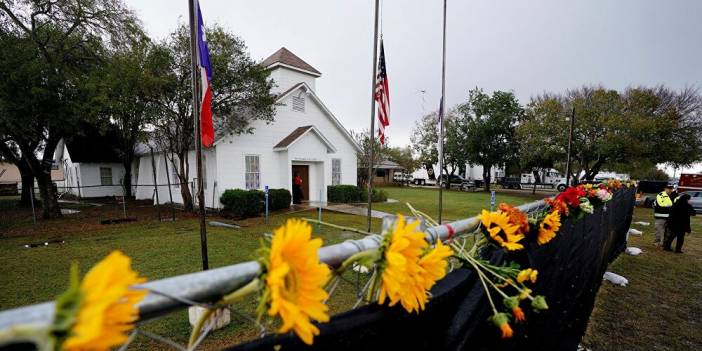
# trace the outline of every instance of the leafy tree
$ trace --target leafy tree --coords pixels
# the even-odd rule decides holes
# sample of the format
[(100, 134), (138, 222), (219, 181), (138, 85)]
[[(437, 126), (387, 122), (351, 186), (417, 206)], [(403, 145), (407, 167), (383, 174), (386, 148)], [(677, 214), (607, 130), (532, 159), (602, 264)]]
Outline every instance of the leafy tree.
[(366, 186), (368, 181), (367, 170), (369, 166), (371, 147), (373, 151), (373, 158), (372, 163), (374, 168), (383, 161), (389, 158), (390, 150), (388, 146), (389, 141), (387, 137), (385, 138), (386, 144), (381, 144), (378, 139), (374, 137), (372, 147), (368, 129), (361, 132), (357, 132), (351, 131), (351, 135), (362, 151), (357, 154), (357, 163), (359, 171), (357, 174), (358, 182), (362, 186)]
[[(243, 40), (218, 25), (206, 27), (206, 32), (212, 68), (212, 106), (216, 136), (220, 137), (230, 134), (253, 133), (251, 122), (257, 119), (272, 123), (275, 113), (274, 105), (275, 97), (269, 92), (274, 83), (269, 78), (269, 72), (250, 58)], [(181, 193), (186, 209), (192, 210), (192, 195), (188, 186), (189, 170), (188, 151), (195, 147), (195, 142), (192, 108), (190, 33), (188, 26), (180, 25), (164, 44), (167, 52), (163, 62), (167, 68), (156, 106), (159, 118), (154, 122), (155, 128), (154, 135), (156, 142), (174, 164), (178, 164), (177, 174), (179, 179)]]
[(146, 36), (140, 35), (114, 50), (106, 65), (105, 88), (107, 92), (107, 104), (105, 113), (110, 117), (106, 127), (116, 131), (119, 141), (119, 145), (115, 145), (124, 167), (125, 172), (123, 184), (126, 196), (131, 196), (132, 184), (132, 165), (135, 158), (135, 148), (138, 143), (146, 141), (147, 135), (146, 128), (152, 123), (159, 92), (159, 87), (165, 82), (160, 78), (166, 74), (167, 66), (163, 64), (166, 53), (163, 47), (152, 43)]
[(19, 149), (22, 157), (36, 179), (40, 190), (44, 218), (61, 216), (50, 175), (55, 149), (62, 138), (75, 134), (80, 123), (99, 115), (104, 101), (100, 86), (101, 64), (107, 47), (132, 34), (136, 22), (133, 16), (119, 0), (18, 0), (0, 2), (0, 73), (0, 128)]
[(479, 164), (483, 166), (483, 176), (486, 191), (490, 191), (490, 171), (493, 166), (502, 166), (515, 157), (517, 150), (515, 132), (517, 124), (523, 113), (523, 109), (512, 92), (496, 91), (490, 96), (477, 88), (469, 92), (468, 101), (458, 107), (458, 116), (455, 128), (459, 130), (461, 137), (462, 150), (469, 164)]
[(412, 149), (408, 146), (404, 147), (391, 147), (387, 149), (387, 158), (392, 161), (404, 168), (405, 172), (410, 173), (414, 172), (417, 168), (421, 167), (418, 161), (413, 155)]
[(666, 163), (688, 165), (702, 158), (702, 145), (699, 96), (695, 89), (685, 89), (679, 93), (660, 86), (655, 88), (638, 87), (627, 89), (621, 93), (601, 87), (585, 87), (569, 91), (564, 94), (546, 94), (532, 99), (518, 133), (522, 144), (522, 150), (541, 150), (542, 156), (530, 156), (528, 151), (522, 156), (541, 164), (552, 162), (558, 168), (563, 169), (567, 156), (569, 124), (567, 118), (574, 107), (576, 115), (572, 150), (573, 174), (574, 179), (582, 178), (592, 180), (601, 169), (625, 170), (623, 165), (639, 163)]
[[(433, 165), (438, 164), (438, 151), (437, 147), (439, 130), (438, 129), (438, 112), (433, 112), (424, 116), (418, 121), (415, 124), (411, 138), (411, 147), (418, 156), (417, 162), (428, 171), (433, 169)], [(428, 172), (431, 180), (437, 179), (433, 172)]]
[[(443, 174), (454, 175), (457, 171), (461, 174), (465, 174), (466, 165), (469, 161), (468, 154), (465, 153), (465, 142), (460, 123), (464, 122), (458, 115), (456, 109), (452, 109), (446, 116), (444, 122), (444, 153)], [(450, 183), (446, 182), (444, 185), (448, 190), (450, 187)]]

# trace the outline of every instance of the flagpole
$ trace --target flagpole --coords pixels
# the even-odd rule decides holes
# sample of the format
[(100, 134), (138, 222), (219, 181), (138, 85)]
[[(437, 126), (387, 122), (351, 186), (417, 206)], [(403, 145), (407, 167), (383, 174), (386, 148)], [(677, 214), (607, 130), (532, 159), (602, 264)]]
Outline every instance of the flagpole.
[(373, 152), (375, 144), (375, 94), (376, 86), (377, 64), (378, 38), (378, 24), (379, 4), (379, 0), (375, 0), (374, 32), (373, 41), (374, 39), (373, 50), (373, 59), (371, 101), (371, 116), (369, 136), (370, 142), (368, 173), (368, 198), (367, 221), (367, 231), (370, 232), (372, 223), (372, 193), (373, 187), (372, 183), (373, 175)]
[(198, 75), (199, 68), (198, 65), (198, 57), (197, 36), (199, 23), (197, 21), (196, 12), (198, 8), (197, 0), (189, 0), (189, 19), (190, 25), (192, 80), (193, 102), (192, 106), (195, 137), (197, 178), (198, 190), (197, 194), (199, 207), (199, 223), (201, 246), (202, 266), (203, 270), (208, 270), (207, 237), (205, 223), (205, 210), (202, 173), (202, 147), (200, 121), (200, 91)]
[(443, 43), (442, 66), (442, 92), (440, 112), (440, 132), (439, 141), (440, 145), (439, 174), (439, 211), (438, 220), (440, 225), (442, 223), (443, 197), (443, 180), (442, 178), (444, 162), (444, 149), (443, 145), (444, 139), (444, 117), (446, 109), (445, 90), (446, 55), (446, 16), (447, 0), (444, 0), (443, 15)]

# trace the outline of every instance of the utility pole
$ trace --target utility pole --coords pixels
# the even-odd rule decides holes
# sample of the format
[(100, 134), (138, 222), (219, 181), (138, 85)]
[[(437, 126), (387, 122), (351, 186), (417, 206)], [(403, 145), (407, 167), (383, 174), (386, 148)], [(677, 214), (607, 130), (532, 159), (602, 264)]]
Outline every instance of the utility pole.
[(571, 155), (573, 135), (574, 131), (575, 117), (575, 108), (573, 106), (570, 121), (570, 126), (568, 144), (567, 154), (566, 177), (566, 185), (569, 186), (571, 185)]
[[(440, 148), (439, 163), (439, 210), (438, 221), (440, 225), (442, 223), (443, 201), (443, 181), (442, 176), (444, 164), (444, 125), (445, 103), (445, 83), (446, 61), (446, 18), (447, 0), (444, 0), (443, 13), (443, 43), (442, 66), (442, 94), (439, 117), (440, 121), (440, 125), (439, 144)], [(446, 180), (448, 183), (448, 174)]]

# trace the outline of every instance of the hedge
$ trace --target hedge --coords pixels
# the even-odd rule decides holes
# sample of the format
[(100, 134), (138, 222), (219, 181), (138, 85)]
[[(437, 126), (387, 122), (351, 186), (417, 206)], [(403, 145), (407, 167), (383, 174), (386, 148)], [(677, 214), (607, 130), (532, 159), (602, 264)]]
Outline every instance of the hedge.
[(235, 217), (240, 218), (245, 218), (257, 216), (264, 211), (264, 194), (262, 191), (256, 190), (228, 189), (221, 195), (220, 200), (226, 212)]
[[(372, 202), (386, 202), (388, 197), (387, 192), (384, 190), (373, 189), (372, 192)], [(367, 191), (363, 191), (361, 194), (361, 201), (363, 202), (367, 202), (368, 200)]]
[[(335, 185), (327, 187), (327, 196), (329, 202), (345, 203), (360, 202), (367, 202), (367, 191), (355, 185)], [(387, 201), (387, 193), (383, 190), (373, 189), (372, 200), (374, 202), (383, 202)]]
[(289, 190), (281, 188), (282, 189), (269, 189), (269, 210), (276, 210), (289, 208), (292, 200), (291, 194)]
[(327, 187), (327, 197), (329, 202), (344, 203), (361, 202), (361, 197), (363, 192), (358, 186), (352, 185), (331, 185)]

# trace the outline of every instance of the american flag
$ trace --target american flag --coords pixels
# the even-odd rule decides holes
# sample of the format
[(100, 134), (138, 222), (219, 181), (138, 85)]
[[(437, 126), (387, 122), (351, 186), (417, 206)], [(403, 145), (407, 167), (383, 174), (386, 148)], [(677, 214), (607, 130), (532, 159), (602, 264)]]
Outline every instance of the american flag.
[(383, 42), (381, 38), (380, 45), (380, 55), (378, 65), (378, 69), (375, 88), (375, 99), (378, 104), (378, 117), (379, 121), (378, 136), (381, 144), (384, 144), (385, 140), (385, 128), (389, 126), (390, 102), (388, 83), (388, 79), (386, 69), (384, 50)]

